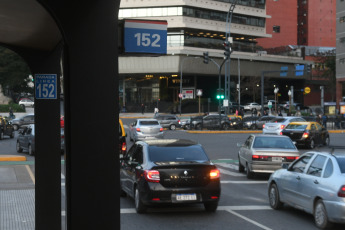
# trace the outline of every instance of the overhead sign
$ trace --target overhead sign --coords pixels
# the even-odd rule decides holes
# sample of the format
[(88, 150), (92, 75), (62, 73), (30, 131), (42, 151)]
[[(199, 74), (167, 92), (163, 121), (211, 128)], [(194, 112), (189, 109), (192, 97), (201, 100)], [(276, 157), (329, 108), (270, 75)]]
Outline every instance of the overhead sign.
[(285, 67), (281, 67), (280, 76), (284, 76), (283, 77), (287, 76), (288, 67), (286, 66), (287, 67), (283, 66)]
[(303, 76), (304, 72), (304, 65), (296, 65), (295, 68), (295, 76)]
[(125, 53), (144, 53), (167, 54), (167, 21), (140, 20), (134, 20), (125, 20), (124, 27), (124, 43)]
[(35, 98), (38, 99), (57, 99), (57, 75), (55, 74), (35, 74)]

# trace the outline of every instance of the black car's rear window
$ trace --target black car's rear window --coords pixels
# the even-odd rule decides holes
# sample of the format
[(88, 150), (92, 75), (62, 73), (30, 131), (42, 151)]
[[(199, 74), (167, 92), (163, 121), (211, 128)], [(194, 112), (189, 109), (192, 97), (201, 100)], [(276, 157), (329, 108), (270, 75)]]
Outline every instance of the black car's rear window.
[(158, 121), (140, 121), (140, 125), (159, 125)]
[(305, 130), (307, 127), (307, 125), (297, 124), (291, 124), (287, 125), (286, 129), (294, 129)]
[(336, 157), (337, 161), (339, 165), (339, 167), (341, 171), (341, 173), (345, 173), (345, 157)]
[(206, 154), (201, 146), (197, 146), (193, 145), (195, 146), (184, 146), (180, 147), (174, 146), (165, 147), (161, 146), (149, 146), (149, 159), (153, 162), (179, 162), (192, 161), (196, 161), (200, 162), (209, 161), (209, 160)]

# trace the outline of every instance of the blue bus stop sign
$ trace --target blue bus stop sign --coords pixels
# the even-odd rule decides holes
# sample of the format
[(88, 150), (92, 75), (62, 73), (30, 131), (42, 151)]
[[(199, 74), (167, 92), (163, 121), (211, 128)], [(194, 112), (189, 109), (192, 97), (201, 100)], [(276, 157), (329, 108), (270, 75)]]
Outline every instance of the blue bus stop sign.
[(57, 99), (57, 75), (55, 74), (35, 74), (35, 80), (34, 78), (35, 84), (35, 98), (38, 99)]
[(287, 76), (288, 67), (281, 67), (280, 76), (285, 77)]
[(303, 76), (304, 72), (304, 65), (296, 65), (295, 69), (296, 71), (295, 72), (295, 76)]
[(124, 27), (124, 43), (125, 53), (144, 53), (163, 54), (167, 54), (167, 21), (138, 20), (127, 19), (129, 20), (125, 20)]

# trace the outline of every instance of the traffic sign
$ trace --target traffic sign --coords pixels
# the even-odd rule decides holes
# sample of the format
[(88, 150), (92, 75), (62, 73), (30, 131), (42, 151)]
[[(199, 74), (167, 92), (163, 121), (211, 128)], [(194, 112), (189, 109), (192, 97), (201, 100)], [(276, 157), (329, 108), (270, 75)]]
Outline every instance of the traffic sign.
[(183, 96), (183, 94), (181, 93), (179, 93), (179, 98), (182, 98)]
[(125, 20), (124, 27), (124, 45), (126, 53), (152, 53), (167, 54), (167, 21), (149, 20), (135, 20), (129, 19)]
[(197, 96), (200, 96), (198, 97), (202, 96), (203, 92), (202, 89), (197, 89)]
[(270, 100), (268, 103), (268, 108), (272, 108), (272, 102)]
[(35, 98), (38, 99), (57, 99), (57, 75), (55, 74), (35, 74)]
[(305, 87), (304, 90), (305, 93), (307, 94), (311, 92), (311, 89), (309, 87)]

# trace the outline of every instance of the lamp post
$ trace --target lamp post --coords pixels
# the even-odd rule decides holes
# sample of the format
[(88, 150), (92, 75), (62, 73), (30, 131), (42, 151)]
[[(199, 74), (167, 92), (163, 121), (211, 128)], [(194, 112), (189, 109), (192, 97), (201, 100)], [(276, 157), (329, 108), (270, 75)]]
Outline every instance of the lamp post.
[(291, 113), (291, 90), (288, 91), (289, 99), (289, 116)]
[(274, 90), (275, 96), (275, 112), (277, 115), (277, 94), (279, 90), (280, 89), (276, 87)]
[(181, 103), (182, 105), (182, 85), (183, 73), (182, 69), (183, 71), (183, 65), (184, 61), (188, 60), (188, 59), (192, 58), (196, 59), (201, 57), (196, 56), (198, 57), (187, 57), (183, 59), (182, 60), (181, 62), (180, 73), (181, 71), (180, 76), (180, 92), (179, 96), (180, 102), (179, 108), (180, 114), (181, 117), (181, 112), (182, 108)]

